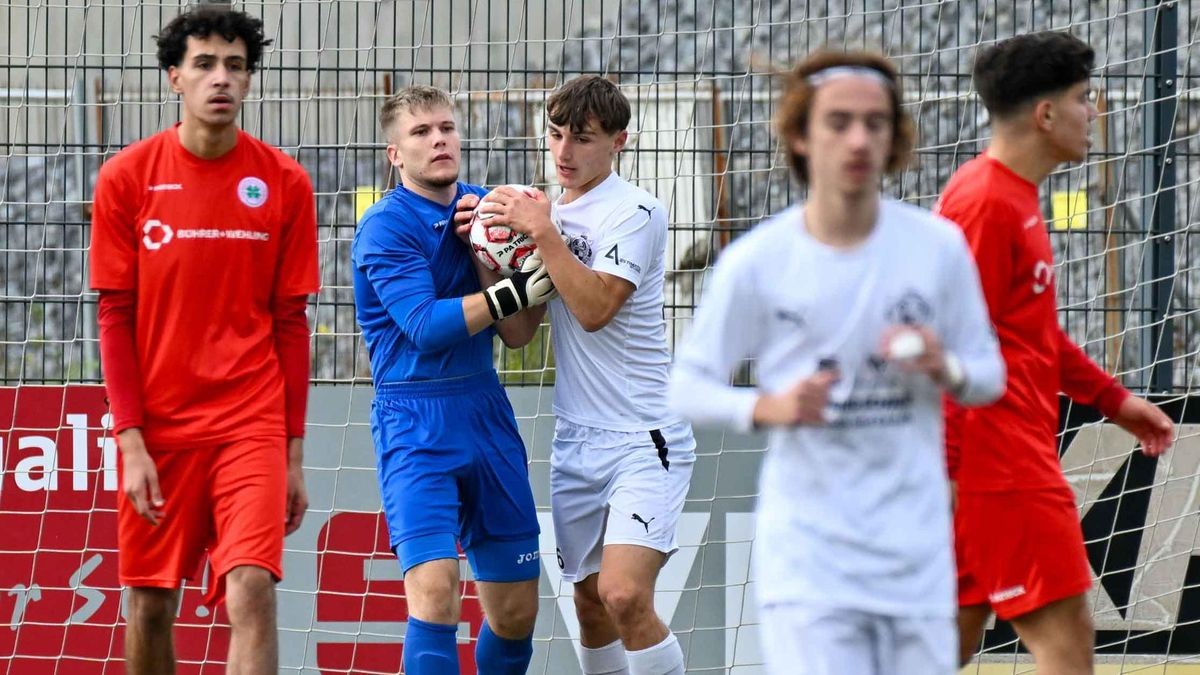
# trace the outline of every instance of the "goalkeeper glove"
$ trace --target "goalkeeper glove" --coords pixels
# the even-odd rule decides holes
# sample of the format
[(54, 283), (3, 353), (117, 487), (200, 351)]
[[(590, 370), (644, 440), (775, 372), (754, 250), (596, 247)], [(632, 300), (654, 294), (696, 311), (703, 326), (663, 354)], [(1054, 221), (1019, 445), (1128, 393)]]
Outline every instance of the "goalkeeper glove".
[(536, 250), (525, 259), (520, 270), (511, 277), (497, 282), (484, 290), (484, 296), (492, 318), (498, 321), (529, 307), (543, 304), (557, 296), (553, 283), (539, 254)]

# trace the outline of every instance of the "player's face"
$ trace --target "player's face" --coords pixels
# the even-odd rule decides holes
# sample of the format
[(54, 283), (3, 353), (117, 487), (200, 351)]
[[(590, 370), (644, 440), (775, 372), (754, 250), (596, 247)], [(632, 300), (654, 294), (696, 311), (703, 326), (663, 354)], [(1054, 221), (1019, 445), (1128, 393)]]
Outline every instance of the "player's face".
[(831, 190), (845, 194), (863, 194), (875, 192), (893, 144), (893, 114), (891, 98), (883, 83), (868, 77), (849, 76), (827, 81), (817, 89), (811, 107), (807, 136), (791, 140), (792, 151), (804, 156), (807, 161), (810, 187), (814, 190)]
[(220, 127), (234, 124), (241, 105), (249, 89), (250, 79), (246, 44), (240, 37), (231, 42), (218, 35), (211, 35), (206, 38), (188, 37), (186, 51), (179, 65), (168, 68), (168, 80), (173, 90), (181, 96), (183, 120), (198, 122), (207, 126)]
[(548, 121), (548, 145), (555, 164), (557, 180), (562, 187), (573, 193), (582, 194), (599, 184), (612, 172), (614, 159), (623, 147), (628, 137), (626, 130), (611, 134), (604, 132), (596, 120), (592, 119), (576, 134), (568, 127), (560, 127)]
[(461, 141), (453, 110), (439, 107), (430, 109), (413, 109), (401, 112), (393, 123), (387, 148), (388, 158), (398, 170), (405, 185), (416, 184), (435, 189), (454, 185), (458, 179), (461, 151)]
[(1078, 162), (1085, 160), (1091, 145), (1091, 134), (1093, 123), (1099, 115), (1093, 100), (1093, 94), (1090, 83), (1086, 80), (1070, 87), (1051, 99), (1051, 119), (1053, 123), (1049, 130), (1050, 143), (1058, 155), (1059, 161)]

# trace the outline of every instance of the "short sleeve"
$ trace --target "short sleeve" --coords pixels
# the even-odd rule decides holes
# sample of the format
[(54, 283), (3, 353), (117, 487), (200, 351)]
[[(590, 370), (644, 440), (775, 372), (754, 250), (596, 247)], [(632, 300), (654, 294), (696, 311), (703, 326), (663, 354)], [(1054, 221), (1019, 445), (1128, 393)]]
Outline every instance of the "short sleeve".
[(138, 237), (136, 232), (137, 202), (136, 196), (128, 189), (129, 179), (123, 172), (117, 157), (102, 166), (95, 186), (89, 259), (91, 288), (98, 290), (135, 290), (137, 277)]
[(646, 199), (644, 203), (639, 203), (630, 208), (624, 207), (614, 216), (612, 225), (607, 225), (601, 229), (592, 266), (593, 270), (614, 275), (639, 286), (655, 258), (664, 255), (667, 220), (665, 208), (652, 199)]
[(282, 236), (274, 296), (294, 296), (311, 294), (318, 291), (320, 284), (317, 259), (317, 227), (314, 195), (310, 180), (306, 172), (298, 164), (285, 174), (286, 187), (285, 220), (281, 229)]

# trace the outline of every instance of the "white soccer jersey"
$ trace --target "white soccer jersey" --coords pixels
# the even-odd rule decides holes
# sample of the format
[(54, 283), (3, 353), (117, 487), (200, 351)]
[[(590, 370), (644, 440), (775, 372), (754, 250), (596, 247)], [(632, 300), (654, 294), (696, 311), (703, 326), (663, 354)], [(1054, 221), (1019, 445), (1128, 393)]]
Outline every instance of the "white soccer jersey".
[(729, 374), (740, 360), (756, 359), (759, 390), (783, 391), (827, 363), (840, 369), (841, 379), (832, 387), (826, 425), (772, 429), (761, 475), (756, 552), (759, 599), (764, 604), (797, 603), (902, 616), (949, 617), (955, 613), (950, 507), (942, 441), (941, 391), (925, 376), (906, 374), (880, 357), (881, 335), (890, 324), (917, 323), (931, 327), (962, 364), (967, 382), (959, 397), (964, 404), (982, 404), (998, 398), (1004, 390), (1004, 365), (989, 320), (973, 261), (959, 228), (925, 211), (893, 201), (882, 201), (876, 227), (864, 243), (847, 250), (824, 245), (806, 233), (801, 207), (789, 208), (737, 240), (721, 256), (684, 345), (678, 350), (671, 398), (676, 408), (694, 421), (750, 429), (757, 391), (729, 386)]
[(637, 288), (608, 325), (592, 333), (585, 331), (560, 298), (549, 303), (552, 339), (558, 375), (555, 385), (554, 413), (575, 424), (616, 431), (644, 431), (661, 428), (681, 419), (670, 412), (666, 402), (670, 363), (663, 312), (666, 239), (669, 222), (665, 208), (656, 198), (614, 174), (569, 204), (554, 203), (551, 217), (568, 239), (568, 246), (584, 264), (597, 271), (614, 275), (633, 283)]

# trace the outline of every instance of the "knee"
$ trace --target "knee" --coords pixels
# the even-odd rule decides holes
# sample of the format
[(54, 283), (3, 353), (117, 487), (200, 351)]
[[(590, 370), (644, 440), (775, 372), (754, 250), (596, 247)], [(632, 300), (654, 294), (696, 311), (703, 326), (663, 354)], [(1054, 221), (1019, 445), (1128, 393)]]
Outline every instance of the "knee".
[(608, 618), (607, 611), (594, 587), (577, 586), (574, 593), (574, 601), (577, 615), (583, 625), (589, 625), (602, 622), (608, 624)]
[(428, 574), (414, 575), (410, 573), (405, 579), (405, 592), (410, 614), (423, 621), (439, 624), (453, 624), (458, 622), (460, 611), (460, 599), (457, 580), (452, 575)]
[(641, 588), (625, 579), (606, 579), (602, 577), (599, 584), (599, 595), (603, 608), (617, 625), (626, 625), (636, 622), (641, 615), (648, 611), (652, 611), (652, 592), (647, 589)]
[(225, 581), (226, 587), (226, 607), (232, 625), (244, 625), (248, 623), (257, 623), (264, 620), (274, 621), (275, 611), (275, 581), (271, 572), (263, 568), (251, 565), (243, 565), (234, 568), (227, 573)]
[(504, 606), (501, 612), (490, 615), (486, 618), (494, 634), (506, 639), (513, 640), (522, 639), (530, 635), (533, 631), (536, 620), (538, 607), (536, 594), (532, 599), (526, 598), (515, 598)]
[(174, 589), (142, 588), (135, 587), (129, 590), (127, 609), (127, 622), (143, 630), (156, 633), (168, 631), (173, 624), (177, 605), (177, 593)]

